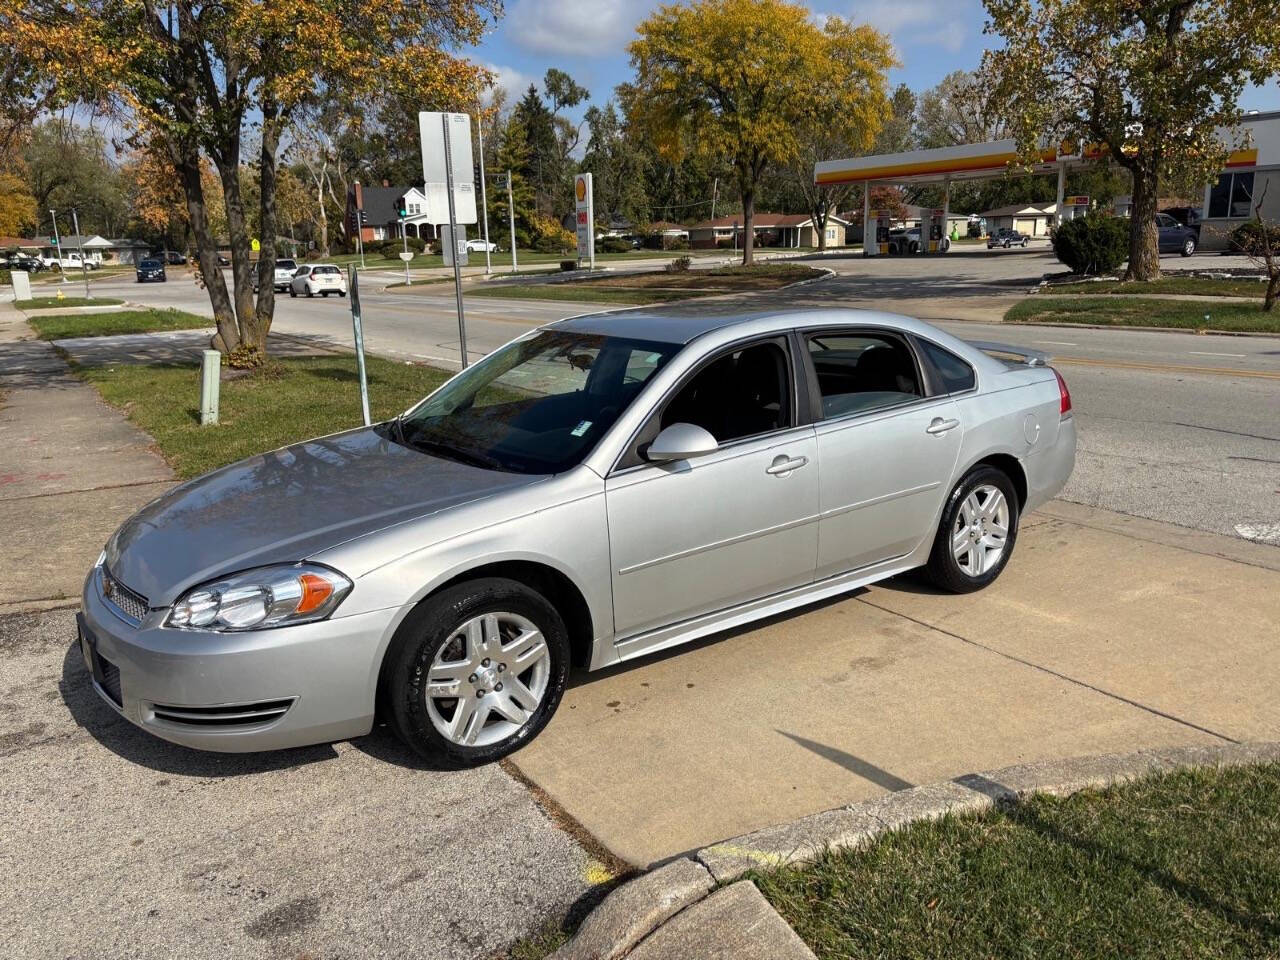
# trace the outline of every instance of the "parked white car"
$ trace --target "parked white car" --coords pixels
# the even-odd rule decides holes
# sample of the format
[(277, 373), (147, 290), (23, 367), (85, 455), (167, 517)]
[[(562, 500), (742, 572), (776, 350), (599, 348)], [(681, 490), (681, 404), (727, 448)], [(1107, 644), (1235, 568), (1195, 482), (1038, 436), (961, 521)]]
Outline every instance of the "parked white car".
[(470, 253), (497, 252), (498, 248), (496, 243), (477, 238), (466, 242), (466, 250)]
[[(66, 270), (74, 269), (78, 271), (82, 268), (82, 258), (78, 252), (64, 251), (62, 257), (53, 256), (40, 258), (46, 268)], [(90, 270), (98, 269), (99, 264), (91, 259), (85, 259), (83, 263)]]
[(308, 297), (313, 297), (318, 294), (324, 297), (334, 293), (344, 298), (348, 292), (345, 278), (340, 268), (333, 264), (301, 265), (292, 277), (289, 288), (290, 296), (295, 297), (302, 294)]

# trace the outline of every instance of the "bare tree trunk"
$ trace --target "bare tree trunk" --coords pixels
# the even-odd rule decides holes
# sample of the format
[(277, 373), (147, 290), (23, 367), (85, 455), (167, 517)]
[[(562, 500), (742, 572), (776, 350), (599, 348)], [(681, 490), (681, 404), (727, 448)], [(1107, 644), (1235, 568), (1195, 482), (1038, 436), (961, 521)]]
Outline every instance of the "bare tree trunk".
[[(233, 288), (232, 295), (239, 332), (241, 351), (256, 355), (260, 346), (250, 340), (248, 333), (251, 328), (255, 309), (252, 279), (251, 251), (249, 229), (241, 193), (237, 145), (235, 149), (227, 148), (217, 162), (227, 213), (227, 225), (231, 250)], [(234, 350), (229, 362), (233, 365), (254, 364), (257, 357), (238, 357)]]
[(754, 185), (750, 189), (743, 185), (742, 194), (744, 228), (743, 243), (743, 266), (750, 266), (754, 261)]
[(266, 356), (267, 337), (272, 323), (274, 311), (274, 274), (277, 240), (277, 212), (276, 208), (277, 178), (277, 153), (280, 135), (280, 122), (274, 104), (264, 104), (260, 154), (260, 247), (257, 274), (258, 293), (256, 307), (251, 322), (244, 325), (245, 345), (253, 348), (261, 355)]
[(240, 337), (234, 309), (218, 261), (216, 240), (210, 229), (202, 183), (199, 154), (193, 145), (177, 145), (171, 148), (171, 158), (180, 177), (186, 201), (190, 234), (194, 239), (195, 252), (204, 286), (209, 294), (218, 332), (214, 339), (214, 346), (226, 352), (234, 350), (240, 345)]
[(1128, 265), (1125, 276), (1125, 280), (1148, 281), (1159, 279), (1160, 275), (1158, 232), (1156, 224), (1156, 208), (1158, 200), (1158, 177), (1156, 171), (1139, 165), (1132, 168), (1133, 184)]

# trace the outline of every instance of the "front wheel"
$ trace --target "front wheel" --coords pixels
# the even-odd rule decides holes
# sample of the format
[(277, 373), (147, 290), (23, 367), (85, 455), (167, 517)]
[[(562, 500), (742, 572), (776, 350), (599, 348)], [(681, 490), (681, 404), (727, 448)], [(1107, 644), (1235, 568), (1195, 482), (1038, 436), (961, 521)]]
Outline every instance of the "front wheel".
[(346, 296), (346, 291), (338, 291), (338, 294), (340, 298), (345, 298)]
[(925, 572), (929, 579), (940, 588), (958, 593), (971, 592), (991, 584), (1002, 572), (1015, 546), (1019, 520), (1018, 499), (1012, 483), (1004, 471), (983, 465), (973, 469), (956, 485), (946, 503)]
[(1024, 248), (1028, 247), (1029, 243), (1029, 240), (1024, 238), (1021, 245)]
[(488, 577), (455, 586), (421, 604), (406, 619), (398, 631), (384, 666), (382, 687), (392, 723), (399, 736), (420, 755), (444, 758), (456, 765), (472, 766), (499, 760), (535, 738), (556, 711), (567, 682), (570, 656), (569, 637), (560, 615), (543, 596), (518, 582)]
[(289, 289), (289, 294), (291, 298), (296, 298), (297, 294), (296, 290), (291, 286)]
[(1182, 247), (1181, 254), (1184, 257), (1190, 257), (1196, 252), (1196, 242), (1194, 238), (1188, 237), (1184, 242)]
[(307, 298), (314, 298), (314, 291), (308, 284), (305, 288), (305, 294)]

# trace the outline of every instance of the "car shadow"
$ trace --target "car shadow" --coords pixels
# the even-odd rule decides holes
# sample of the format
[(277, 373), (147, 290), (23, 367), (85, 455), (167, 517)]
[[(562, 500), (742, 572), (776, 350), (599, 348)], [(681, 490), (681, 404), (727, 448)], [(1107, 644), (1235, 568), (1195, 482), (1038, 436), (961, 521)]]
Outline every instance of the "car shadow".
[(568, 684), (569, 688), (581, 687), (699, 649), (725, 642), (747, 633), (802, 616), (861, 596), (867, 592), (865, 588), (858, 588), (830, 598), (816, 601), (784, 612), (759, 619), (685, 643), (649, 654), (612, 666), (589, 672), (584, 669), (575, 670), (571, 676)]
[(230, 777), (265, 773), (335, 759), (337, 754), (332, 745), (326, 744), (278, 751), (234, 754), (202, 751), (170, 743), (140, 729), (122, 717), (103, 701), (94, 689), (84, 663), (78, 643), (71, 643), (65, 654), (58, 686), (60, 695), (73, 720), (100, 744), (124, 760), (163, 773), (196, 777)]
[(938, 588), (927, 580), (922, 572), (913, 570), (876, 583), (876, 586), (896, 592), (927, 596), (942, 596), (953, 595), (948, 591)]

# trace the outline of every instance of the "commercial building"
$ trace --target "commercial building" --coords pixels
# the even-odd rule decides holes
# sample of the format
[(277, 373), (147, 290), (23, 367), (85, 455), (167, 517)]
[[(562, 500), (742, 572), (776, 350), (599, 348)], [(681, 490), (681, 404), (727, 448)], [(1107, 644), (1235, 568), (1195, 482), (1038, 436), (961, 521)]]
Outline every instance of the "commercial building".
[[(757, 245), (797, 248), (817, 248), (819, 244), (813, 217), (806, 214), (782, 214), (767, 212), (755, 212), (753, 218), (753, 231)], [(743, 246), (744, 218), (739, 214), (704, 221), (688, 228), (690, 247), (707, 250), (719, 246)], [(844, 245), (848, 220), (832, 213), (824, 225), (825, 247), (832, 248)]]
[[(942, 235), (949, 218), (950, 185), (953, 181), (1000, 177), (1018, 168), (1017, 144), (1011, 139), (884, 155), (830, 160), (815, 164), (814, 179), (818, 185), (865, 184), (863, 219), (877, 222), (877, 241), (863, 246), (865, 256), (888, 252), (887, 236), (893, 217), (887, 212), (870, 210), (871, 186), (934, 183), (944, 188), (944, 204), (928, 218), (930, 235)], [(1238, 131), (1220, 131), (1223, 140), (1242, 145), (1231, 151), (1221, 174), (1204, 188), (1201, 210), (1201, 246), (1204, 250), (1226, 247), (1231, 230), (1254, 215), (1254, 206), (1265, 197), (1261, 214), (1267, 219), (1280, 222), (1280, 110), (1246, 115)], [(1073, 155), (1048, 148), (1029, 172), (1057, 175), (1058, 197), (1051, 213), (1043, 210), (1045, 227), (1068, 214), (1064, 193), (1066, 171), (1097, 159), (1097, 150)], [(1039, 224), (1041, 217), (1027, 211), (988, 211), (988, 227), (998, 229), (989, 214), (1011, 218), (1007, 225), (1016, 229), (1019, 217)]]

